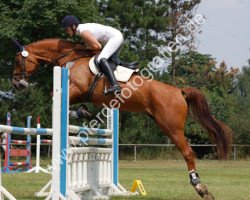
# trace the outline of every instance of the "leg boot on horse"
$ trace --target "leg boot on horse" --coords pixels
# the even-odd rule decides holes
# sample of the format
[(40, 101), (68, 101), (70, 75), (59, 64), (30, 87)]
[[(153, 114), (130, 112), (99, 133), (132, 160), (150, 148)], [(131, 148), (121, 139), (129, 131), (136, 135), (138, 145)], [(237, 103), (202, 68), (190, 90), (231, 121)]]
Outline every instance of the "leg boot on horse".
[(97, 115), (94, 115), (91, 113), (86, 105), (81, 105), (76, 111), (74, 110), (70, 110), (69, 115), (70, 118), (73, 119), (81, 119), (79, 120), (85, 119), (89, 121), (94, 120), (95, 120), (100, 123), (101, 123), (100, 119), (95, 116)]

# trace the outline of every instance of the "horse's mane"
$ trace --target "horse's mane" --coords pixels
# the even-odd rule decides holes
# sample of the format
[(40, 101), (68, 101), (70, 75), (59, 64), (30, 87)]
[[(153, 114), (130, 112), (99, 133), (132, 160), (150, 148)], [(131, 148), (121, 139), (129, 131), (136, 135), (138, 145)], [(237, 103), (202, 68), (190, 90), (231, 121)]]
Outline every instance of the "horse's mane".
[(64, 39), (54, 38), (49, 38), (47, 39), (43, 39), (33, 42), (29, 44), (28, 43), (28, 47), (30, 45), (37, 45), (41, 43), (50, 43), (57, 42), (61, 42), (69, 44), (74, 45), (74, 42)]
[(28, 48), (34, 48), (34, 49), (47, 47), (51, 49), (55, 48), (60, 50), (63, 49), (70, 49), (74, 47), (75, 45), (75, 43), (71, 41), (63, 39), (55, 38), (52, 38), (48, 39), (44, 39), (36, 41), (25, 46)]
[[(49, 52), (53, 54), (56, 53), (61, 54), (69, 52), (73, 49), (75, 48), (76, 43), (73, 42), (68, 40), (56, 38), (50, 38), (48, 39), (44, 39), (36, 41), (25, 46), (27, 49), (27, 50), (38, 54), (42, 52), (43, 55), (45, 51), (47, 53)], [(89, 50), (81, 49), (83, 50), (76, 50), (72, 52), (74, 52), (76, 57), (82, 56), (83, 57), (87, 57), (92, 56), (98, 53), (99, 53), (99, 51)]]

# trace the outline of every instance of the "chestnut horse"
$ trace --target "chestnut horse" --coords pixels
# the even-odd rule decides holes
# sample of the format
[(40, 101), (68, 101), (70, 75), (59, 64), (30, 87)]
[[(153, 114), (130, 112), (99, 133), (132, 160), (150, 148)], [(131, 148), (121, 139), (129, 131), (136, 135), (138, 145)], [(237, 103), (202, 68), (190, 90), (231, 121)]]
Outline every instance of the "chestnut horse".
[[(200, 90), (193, 88), (177, 88), (152, 79), (148, 76), (149, 72), (145, 74), (134, 74), (127, 83), (119, 83), (122, 87), (122, 94), (105, 96), (102, 91), (107, 83), (103, 77), (97, 84), (92, 95), (91, 102), (97, 105), (112, 107), (118, 107), (122, 110), (136, 112), (142, 112), (151, 116), (160, 128), (172, 141), (180, 151), (185, 159), (190, 176), (190, 181), (198, 193), (203, 197), (211, 195), (203, 184), (201, 184), (200, 179), (196, 171), (195, 160), (195, 156), (184, 135), (184, 127), (189, 107), (191, 109), (195, 118), (204, 128), (207, 132), (212, 143), (216, 145), (217, 153), (219, 159), (225, 159), (229, 157), (232, 140), (231, 129), (211, 115), (206, 99)], [(46, 39), (22, 47), (17, 41), (16, 44), (19, 49), (15, 59), (15, 64), (13, 74), (13, 85), (17, 88), (28, 87), (27, 79), (32, 75), (37, 72), (40, 62), (44, 61), (55, 65), (64, 66), (68, 61), (73, 61), (74, 63), (70, 70), (70, 104), (86, 102), (86, 96), (91, 85), (95, 77), (89, 69), (88, 65), (90, 58), (99, 52), (96, 52), (87, 50), (83, 51), (75, 51), (75, 43), (69, 41), (57, 39)]]

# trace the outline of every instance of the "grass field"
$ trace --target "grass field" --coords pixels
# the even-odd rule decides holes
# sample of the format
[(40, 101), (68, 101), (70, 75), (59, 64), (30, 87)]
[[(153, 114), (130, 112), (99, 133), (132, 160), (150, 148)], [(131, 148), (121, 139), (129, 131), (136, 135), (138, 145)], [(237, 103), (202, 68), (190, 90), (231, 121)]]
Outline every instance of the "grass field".
[[(168, 160), (168, 161), (151, 160), (149, 161), (120, 161), (120, 172), (119, 176), (120, 182), (125, 188), (130, 189), (132, 185), (133, 180), (138, 179), (142, 180), (142, 182), (148, 195), (145, 197), (140, 196), (128, 197), (113, 197), (112, 200), (117, 200), (126, 199), (130, 200), (134, 199), (161, 200), (197, 200), (201, 199), (190, 184), (185, 162), (183, 161)], [(216, 200), (250, 200), (250, 161), (213, 161), (201, 160), (197, 162), (197, 169), (203, 183), (207, 186), (209, 190), (214, 196)], [(50, 178), (50, 175), (42, 174), (28, 174), (21, 173), (17, 174), (3, 175), (3, 185), (19, 200), (26, 200), (45, 199), (43, 198), (35, 198), (33, 194), (39, 190)]]

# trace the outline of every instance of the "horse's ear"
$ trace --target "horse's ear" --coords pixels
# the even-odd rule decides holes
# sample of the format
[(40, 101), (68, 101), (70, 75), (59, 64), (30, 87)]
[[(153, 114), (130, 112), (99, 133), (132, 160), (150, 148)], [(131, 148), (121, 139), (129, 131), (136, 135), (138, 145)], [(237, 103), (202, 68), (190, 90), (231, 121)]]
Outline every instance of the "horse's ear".
[(23, 51), (24, 48), (23, 47), (17, 40), (18, 39), (12, 38), (13, 43), (14, 43), (17, 48), (18, 51)]

